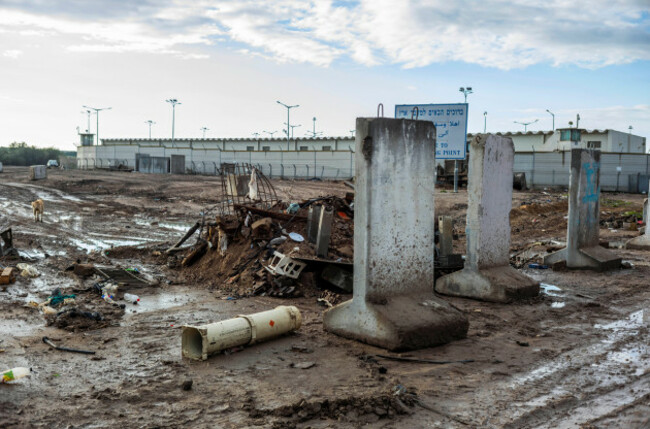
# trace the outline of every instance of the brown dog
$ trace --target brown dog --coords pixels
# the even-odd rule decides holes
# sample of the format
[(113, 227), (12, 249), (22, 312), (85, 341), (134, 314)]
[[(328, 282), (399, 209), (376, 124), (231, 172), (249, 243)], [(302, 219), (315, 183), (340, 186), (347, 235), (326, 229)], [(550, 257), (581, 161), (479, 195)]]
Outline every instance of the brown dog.
[(44, 203), (42, 199), (39, 199), (31, 203), (33, 209), (33, 213), (35, 222), (39, 222), (38, 221), (42, 222), (42, 217), (44, 210)]

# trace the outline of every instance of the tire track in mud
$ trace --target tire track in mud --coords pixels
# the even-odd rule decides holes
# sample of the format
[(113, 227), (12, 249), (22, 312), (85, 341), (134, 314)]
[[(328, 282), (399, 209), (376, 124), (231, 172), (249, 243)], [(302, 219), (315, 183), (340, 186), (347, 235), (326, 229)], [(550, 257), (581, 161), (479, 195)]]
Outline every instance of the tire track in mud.
[(496, 401), (498, 405), (489, 409), (475, 408), (474, 425), (488, 427), (501, 427), (511, 429), (523, 427), (540, 428), (571, 428), (599, 418), (626, 404), (633, 404), (646, 394), (650, 385), (650, 347), (644, 339), (648, 337), (648, 325), (643, 316), (646, 309), (633, 312), (627, 318), (604, 324), (597, 324), (593, 327), (607, 334), (602, 341), (579, 347), (561, 354), (548, 363), (541, 365), (522, 375), (516, 376), (476, 393), (478, 402), (494, 402), (494, 398), (501, 398)]

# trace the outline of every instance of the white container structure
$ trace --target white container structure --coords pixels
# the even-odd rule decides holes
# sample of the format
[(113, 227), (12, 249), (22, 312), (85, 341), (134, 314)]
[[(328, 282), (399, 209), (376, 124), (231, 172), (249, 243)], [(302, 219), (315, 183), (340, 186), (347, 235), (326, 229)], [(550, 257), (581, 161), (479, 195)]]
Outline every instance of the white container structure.
[(183, 326), (182, 339), (182, 353), (184, 357), (199, 360), (206, 360), (208, 356), (234, 347), (249, 345), (279, 336), (286, 333), (299, 329), (302, 322), (301, 312), (294, 306), (279, 306), (274, 309), (250, 315), (240, 315), (235, 318), (201, 326)]

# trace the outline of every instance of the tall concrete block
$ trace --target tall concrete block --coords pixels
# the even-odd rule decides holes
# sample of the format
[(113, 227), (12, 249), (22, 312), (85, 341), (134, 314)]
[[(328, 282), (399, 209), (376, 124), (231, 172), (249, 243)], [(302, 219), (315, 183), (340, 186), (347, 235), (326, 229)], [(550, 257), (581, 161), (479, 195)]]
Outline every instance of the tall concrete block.
[(569, 188), (569, 202), (567, 232), (567, 247), (544, 258), (544, 262), (548, 265), (565, 260), (567, 268), (604, 270), (620, 268), (621, 259), (613, 253), (599, 245), (599, 229), (600, 165), (600, 151), (581, 149), (571, 149), (571, 168)]
[(440, 216), (438, 219), (439, 243), (440, 257), (447, 257), (453, 253), (453, 224), (451, 216)]
[(308, 243), (316, 243), (317, 238), (318, 234), (318, 228), (320, 220), (320, 215), (322, 206), (309, 205), (307, 226)]
[(471, 142), (468, 187), (468, 202), (466, 231), (467, 243), (467, 253), (464, 269), (437, 279), (435, 290), (441, 294), (460, 296), (495, 302), (507, 302), (517, 299), (535, 296), (539, 293), (539, 283), (512, 268), (509, 264), (510, 238), (511, 233), (509, 217), (511, 208), (514, 154), (514, 148), (511, 138), (491, 135), (477, 135)]
[(393, 350), (422, 348), (446, 343), (467, 336), (468, 322), (464, 315), (433, 294), (434, 274), (434, 202), (435, 128), (432, 122), (382, 118), (356, 118), (356, 186), (354, 245), (354, 276), (353, 299), (328, 310), (324, 316), (324, 328), (336, 334)]
[[(645, 233), (628, 241), (625, 247), (629, 249), (646, 250), (650, 250), (650, 228), (648, 224), (650, 223), (650, 207), (649, 200), (647, 197), (644, 202), (643, 213), (643, 217), (645, 225)], [(650, 191), (650, 182), (648, 188)]]
[(316, 253), (318, 257), (326, 258), (328, 254), (333, 216), (333, 209), (330, 207), (323, 207), (320, 212), (316, 242)]
[(47, 177), (47, 167), (44, 165), (32, 165), (34, 166), (30, 166), (30, 180), (34, 181), (35, 180), (39, 180), (46, 179)]

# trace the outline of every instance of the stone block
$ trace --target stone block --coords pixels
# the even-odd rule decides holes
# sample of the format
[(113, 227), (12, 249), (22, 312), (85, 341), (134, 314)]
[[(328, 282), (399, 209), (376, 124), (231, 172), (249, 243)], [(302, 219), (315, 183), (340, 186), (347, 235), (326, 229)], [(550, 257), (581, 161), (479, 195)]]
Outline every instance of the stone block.
[(45, 165), (32, 165), (34, 166), (30, 166), (30, 180), (34, 181), (37, 180), (42, 180), (47, 178), (47, 169)]
[(436, 131), (433, 122), (383, 118), (358, 118), (356, 129), (356, 160), (353, 299), (329, 309), (324, 316), (324, 328), (330, 332), (392, 350), (407, 350), (439, 345), (467, 336), (468, 322), (465, 316), (442, 299), (433, 295), (434, 269), (434, 189), (435, 141)]
[(466, 233), (467, 237), (467, 253), (464, 269), (442, 277), (437, 280), (435, 290), (440, 294), (459, 296), (494, 302), (509, 302), (513, 300), (536, 296), (539, 292), (539, 283), (517, 271), (509, 265), (510, 237), (511, 233), (509, 215), (511, 208), (513, 186), (512, 186), (514, 155), (514, 147), (511, 138), (491, 135), (477, 135), (472, 141), (470, 148), (472, 155), (470, 159), (468, 185), (468, 201)]

